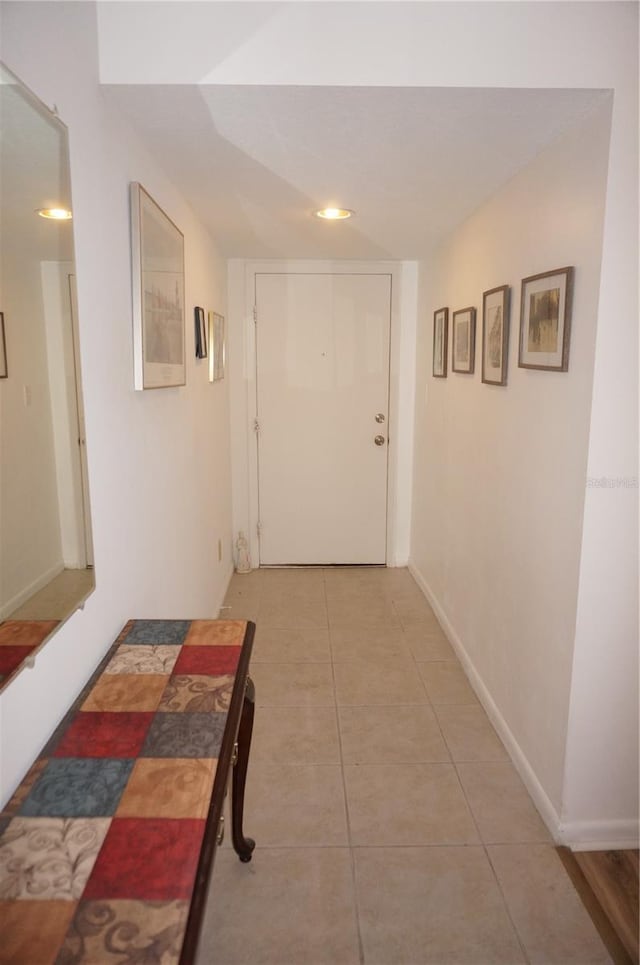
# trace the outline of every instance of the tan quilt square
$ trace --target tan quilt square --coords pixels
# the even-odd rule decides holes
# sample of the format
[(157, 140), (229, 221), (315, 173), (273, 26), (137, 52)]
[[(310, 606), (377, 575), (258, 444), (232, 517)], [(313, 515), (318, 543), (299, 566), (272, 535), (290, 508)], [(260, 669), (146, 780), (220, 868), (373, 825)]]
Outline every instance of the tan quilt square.
[(180, 759), (137, 759), (117, 810), (116, 817), (155, 818), (192, 818), (203, 819), (207, 816), (216, 768), (217, 760), (196, 758)]
[(193, 620), (184, 642), (184, 646), (233, 645), (238, 646), (242, 644), (246, 630), (246, 621), (229, 621), (219, 620), (215, 621), (203, 620)]
[(103, 674), (98, 680), (80, 709), (87, 711), (156, 711), (169, 676), (168, 675), (152, 674)]
[(157, 965), (178, 965), (189, 908), (188, 901), (136, 901), (118, 900), (81, 902), (63, 947), (60, 959), (67, 965), (88, 965), (93, 962), (102, 965), (125, 965), (129, 963), (153, 963)]
[(0, 964), (8, 965), (52, 965), (56, 958), (59, 947), (64, 939), (77, 905), (72, 901), (0, 901), (0, 920), (2, 924), (2, 939), (0, 943)]
[(235, 677), (227, 674), (219, 676), (197, 675), (176, 675), (171, 678), (164, 692), (158, 710), (166, 712), (225, 712), (229, 710)]

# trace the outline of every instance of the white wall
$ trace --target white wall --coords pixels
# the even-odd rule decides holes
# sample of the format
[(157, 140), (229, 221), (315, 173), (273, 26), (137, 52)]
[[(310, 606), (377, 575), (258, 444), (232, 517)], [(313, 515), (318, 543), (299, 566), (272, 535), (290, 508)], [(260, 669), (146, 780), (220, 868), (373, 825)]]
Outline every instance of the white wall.
[[(579, 574), (609, 134), (610, 104), (604, 104), (582, 125), (547, 150), (461, 226), (423, 265), (419, 317), (412, 563), (452, 634), (520, 763), (530, 770), (554, 811), (557, 828), (562, 807), (564, 765)], [(520, 278), (570, 264), (575, 266), (573, 321), (568, 374), (518, 369)], [(478, 307), (475, 375), (449, 374), (446, 380), (432, 378), (432, 311), (446, 305), (451, 311), (471, 305)], [(512, 286), (508, 386), (488, 386), (481, 383), (482, 291), (504, 284)]]
[[(196, 216), (163, 175), (157, 161), (146, 154), (133, 133), (108, 112), (98, 90), (95, 8), (89, 3), (9, 3), (2, 6), (2, 59), (48, 104), (55, 103), (70, 133), (80, 332), (97, 587), (82, 611), (74, 615), (37, 657), (34, 670), (25, 670), (0, 697), (0, 798), (6, 798), (128, 617), (215, 617), (231, 572), (231, 512), (227, 381), (208, 383), (207, 362), (194, 359), (193, 305), (225, 312), (226, 267)], [(187, 387), (135, 393), (133, 381), (128, 185), (139, 179), (185, 233), (187, 332)], [(217, 538), (223, 539), (224, 560), (217, 562)], [(65, 45), (51, 44), (51, 37), (65, 38)]]

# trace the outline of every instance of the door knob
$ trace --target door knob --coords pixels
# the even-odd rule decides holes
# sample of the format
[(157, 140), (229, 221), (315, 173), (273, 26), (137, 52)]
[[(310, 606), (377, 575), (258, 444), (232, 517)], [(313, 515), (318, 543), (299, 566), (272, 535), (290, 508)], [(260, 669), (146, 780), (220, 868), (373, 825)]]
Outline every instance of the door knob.
[(375, 421), (380, 424), (384, 423), (385, 421), (385, 417), (383, 413), (378, 413), (375, 417)]
[(384, 436), (382, 435), (376, 435), (374, 439), (374, 443), (378, 446), (380, 446), (384, 445), (385, 441), (386, 441)]

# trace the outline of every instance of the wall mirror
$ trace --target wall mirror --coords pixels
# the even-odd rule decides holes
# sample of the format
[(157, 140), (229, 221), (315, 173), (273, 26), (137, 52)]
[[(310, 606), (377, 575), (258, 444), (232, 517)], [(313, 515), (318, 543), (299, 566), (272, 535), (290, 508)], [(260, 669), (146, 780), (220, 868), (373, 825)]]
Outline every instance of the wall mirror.
[(0, 63), (0, 690), (33, 661), (36, 653), (94, 589), (94, 578), (77, 328), (73, 230), (67, 127), (4, 66)]

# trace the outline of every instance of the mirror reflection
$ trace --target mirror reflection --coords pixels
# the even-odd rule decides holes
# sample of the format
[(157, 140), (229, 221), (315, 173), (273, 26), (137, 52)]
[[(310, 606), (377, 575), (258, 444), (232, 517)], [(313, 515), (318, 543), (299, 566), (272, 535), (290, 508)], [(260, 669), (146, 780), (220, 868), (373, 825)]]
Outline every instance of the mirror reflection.
[(0, 64), (0, 328), (0, 463), (0, 690), (31, 661), (37, 650), (91, 593), (94, 582), (77, 325), (72, 208), (67, 132), (65, 126), (5, 67)]

